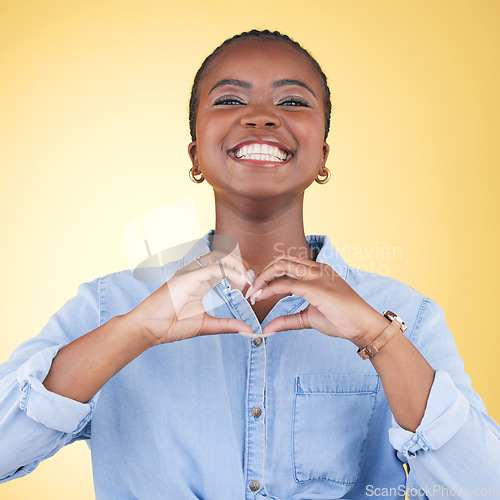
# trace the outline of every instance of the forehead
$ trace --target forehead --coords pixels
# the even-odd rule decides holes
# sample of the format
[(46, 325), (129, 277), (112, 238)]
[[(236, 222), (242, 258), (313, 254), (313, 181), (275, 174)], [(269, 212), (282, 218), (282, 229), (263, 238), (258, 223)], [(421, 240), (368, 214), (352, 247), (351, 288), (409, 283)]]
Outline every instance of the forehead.
[(321, 88), (322, 80), (316, 69), (308, 59), (300, 51), (289, 44), (280, 40), (258, 39), (238, 40), (225, 47), (210, 64), (201, 82), (202, 87), (211, 82), (215, 82), (223, 78), (238, 78), (250, 81), (257, 78), (272, 81), (284, 78), (293, 78), (303, 80), (307, 80), (308, 84)]

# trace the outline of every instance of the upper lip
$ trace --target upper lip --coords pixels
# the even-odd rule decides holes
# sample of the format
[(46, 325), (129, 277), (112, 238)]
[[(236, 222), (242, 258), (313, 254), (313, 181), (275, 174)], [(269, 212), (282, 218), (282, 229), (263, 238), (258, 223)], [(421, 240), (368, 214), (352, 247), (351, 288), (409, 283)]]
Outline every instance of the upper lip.
[(293, 152), (291, 147), (275, 138), (269, 137), (260, 137), (257, 136), (253, 137), (247, 137), (229, 148), (228, 152), (235, 151), (240, 148), (246, 145), (255, 143), (262, 144), (266, 144), (277, 147), (283, 150), (289, 154), (293, 156), (294, 152)]

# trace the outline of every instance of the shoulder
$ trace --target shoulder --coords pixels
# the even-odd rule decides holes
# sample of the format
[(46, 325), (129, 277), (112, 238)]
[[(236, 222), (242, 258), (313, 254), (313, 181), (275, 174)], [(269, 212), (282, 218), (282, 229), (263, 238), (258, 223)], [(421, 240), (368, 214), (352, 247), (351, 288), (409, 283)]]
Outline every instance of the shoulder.
[(387, 276), (365, 271), (348, 266), (346, 281), (359, 295), (375, 309), (382, 314), (385, 310), (390, 310), (396, 313), (404, 320), (408, 327), (408, 335), (410, 336), (415, 326), (423, 314), (434, 305), (436, 309), (441, 309), (432, 300), (426, 297), (411, 286), (397, 279)]
[(404, 301), (418, 302), (420, 304), (424, 298), (422, 294), (409, 285), (397, 279), (391, 277), (362, 270), (347, 266), (346, 281), (354, 290), (370, 295), (376, 295), (387, 299), (393, 297), (395, 293)]
[(183, 266), (183, 259), (170, 262), (164, 266), (139, 267), (117, 271), (94, 279), (91, 283), (96, 283), (98, 287), (111, 289), (142, 290), (147, 291), (151, 293), (158, 288), (173, 276), (177, 270)]
[(96, 278), (79, 286), (79, 295), (89, 293), (97, 303), (102, 317), (108, 319), (119, 314), (124, 314), (134, 308), (164, 284), (181, 266), (181, 261), (175, 261), (161, 267), (154, 267), (139, 269), (127, 269), (114, 272)]

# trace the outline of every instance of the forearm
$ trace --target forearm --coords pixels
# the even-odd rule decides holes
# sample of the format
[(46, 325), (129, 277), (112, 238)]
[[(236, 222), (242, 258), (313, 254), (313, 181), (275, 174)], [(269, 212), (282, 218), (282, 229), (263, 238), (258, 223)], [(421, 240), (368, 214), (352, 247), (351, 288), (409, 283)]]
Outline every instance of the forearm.
[(446, 371), (440, 369), (436, 371), (424, 418), (420, 424), (418, 433), (412, 433), (394, 425), (389, 430), (389, 438), (392, 445), (410, 464), (410, 478), (422, 488), (431, 493), (426, 496), (447, 496), (443, 487), (457, 492), (456, 496), (469, 498), (480, 496), (499, 494), (500, 490), (500, 476), (497, 471), (500, 461), (500, 430), (492, 418), (479, 408), (474, 407), (456, 386), (450, 376)]
[[(428, 398), (434, 378), (434, 370), (410, 341), (399, 331), (370, 360), (380, 377), (386, 397), (394, 417), (400, 426), (410, 431), (414, 432), (422, 420), (426, 407)], [(388, 320), (381, 316), (380, 323), (374, 331), (382, 331), (388, 325)], [(363, 347), (369, 343), (366, 339), (373, 340), (373, 334), (368, 334), (364, 340), (360, 341), (358, 347)]]
[(103, 325), (70, 343), (61, 349), (53, 360), (50, 370), (43, 383), (46, 389), (65, 397), (84, 403), (93, 397), (108, 380), (139, 355), (153, 345), (150, 339), (133, 319), (127, 315), (115, 317)]

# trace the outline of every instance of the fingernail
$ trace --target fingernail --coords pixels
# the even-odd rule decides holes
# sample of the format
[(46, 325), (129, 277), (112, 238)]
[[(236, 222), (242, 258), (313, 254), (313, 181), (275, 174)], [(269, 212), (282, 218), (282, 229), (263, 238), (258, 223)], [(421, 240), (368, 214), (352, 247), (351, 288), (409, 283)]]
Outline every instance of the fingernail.
[(246, 283), (251, 286), (252, 285), (252, 281), (250, 280), (248, 276), (241, 274), (240, 276), (244, 279)]
[(254, 282), (255, 278), (255, 274), (253, 270), (251, 269), (249, 269), (247, 273), (248, 276), (252, 283)]
[(258, 336), (256, 334), (252, 332), (253, 333), (245, 332), (237, 332), (241, 335), (248, 338), (254, 338)]
[(262, 289), (261, 289), (256, 292), (250, 297), (250, 301), (251, 305), (254, 305), (257, 297), (262, 293)]
[(277, 332), (269, 332), (265, 334), (261, 334), (260, 336), (264, 338), (269, 337), (275, 334)]
[(253, 288), (253, 284), (252, 286), (251, 284), (247, 291), (245, 295), (245, 299), (249, 299), (248, 298), (250, 295)]

